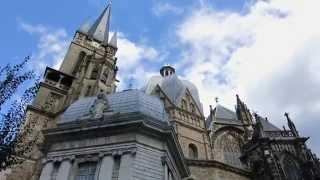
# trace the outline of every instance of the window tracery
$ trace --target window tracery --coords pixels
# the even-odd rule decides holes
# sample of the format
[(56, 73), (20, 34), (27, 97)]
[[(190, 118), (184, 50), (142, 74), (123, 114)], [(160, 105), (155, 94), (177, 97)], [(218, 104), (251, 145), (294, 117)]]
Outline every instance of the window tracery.
[(242, 166), (242, 164), (239, 158), (240, 158), (241, 153), (240, 144), (240, 140), (238, 139), (233, 135), (229, 132), (225, 132), (223, 133), (217, 137), (214, 143), (214, 156), (216, 160), (235, 166), (240, 167)]
[(291, 156), (287, 155), (283, 158), (282, 162), (283, 166), (283, 168), (284, 172), (287, 179), (294, 180), (303, 180), (303, 178), (301, 174), (301, 171), (298, 164), (296, 160), (294, 160)]

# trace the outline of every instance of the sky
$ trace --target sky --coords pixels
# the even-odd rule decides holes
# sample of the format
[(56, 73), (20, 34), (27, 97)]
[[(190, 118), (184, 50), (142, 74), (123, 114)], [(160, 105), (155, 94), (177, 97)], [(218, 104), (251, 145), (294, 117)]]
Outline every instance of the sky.
[[(320, 17), (319, 0), (167, 0), (139, 0), (133, 1), (113, 0), (112, 5), (111, 31), (119, 34), (119, 49), (117, 53), (119, 70), (118, 78), (120, 81), (118, 91), (125, 89), (131, 84), (135, 88), (141, 88), (151, 76), (158, 74), (161, 66), (168, 64), (174, 66), (179, 76), (192, 82), (198, 87), (201, 101), (206, 115), (208, 115), (209, 105), (215, 105), (215, 98), (219, 96), (219, 103), (233, 110), (236, 100), (235, 95), (239, 94), (251, 110), (267, 117), (273, 123), (280, 127), (286, 124), (283, 112), (289, 112), (301, 135), (311, 137), (308, 144), (319, 156), (320, 152), (320, 141), (316, 139), (320, 134), (318, 130), (320, 126), (320, 92), (320, 25), (317, 18)], [(93, 21), (107, 5), (107, 1), (103, 0), (57, 0), (53, 1), (33, 0), (25, 1), (12, 0), (2, 2), (0, 9), (0, 47), (1, 57), (0, 66), (10, 63), (16, 63), (22, 60), (24, 56), (32, 55), (32, 60), (28, 68), (36, 70), (39, 74), (43, 73), (46, 66), (58, 68), (76, 31), (82, 23), (88, 20)]]

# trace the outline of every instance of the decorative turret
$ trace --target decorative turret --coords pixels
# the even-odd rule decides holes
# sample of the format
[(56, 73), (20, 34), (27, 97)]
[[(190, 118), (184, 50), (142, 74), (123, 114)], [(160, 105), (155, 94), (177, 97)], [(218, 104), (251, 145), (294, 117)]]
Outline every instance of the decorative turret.
[(299, 137), (299, 134), (295, 126), (295, 125), (291, 119), (290, 120), (289, 113), (285, 112), (287, 113), (284, 114), (287, 120), (288, 126), (289, 127), (291, 131), (294, 136)]
[(245, 129), (245, 133), (246, 139), (250, 139), (252, 134), (252, 128), (253, 122), (252, 118), (253, 119), (249, 109), (247, 107), (244, 103), (240, 100), (239, 95), (236, 95), (237, 102), (236, 109), (236, 113), (238, 118), (243, 124)]
[(169, 65), (165, 65), (167, 66), (163, 66), (160, 70), (160, 73), (162, 77), (165, 77), (170, 76), (174, 74), (175, 74), (175, 69), (171, 66)]
[(117, 32), (115, 32), (112, 37), (109, 43), (109, 45), (117, 49), (118, 48), (117, 45)]

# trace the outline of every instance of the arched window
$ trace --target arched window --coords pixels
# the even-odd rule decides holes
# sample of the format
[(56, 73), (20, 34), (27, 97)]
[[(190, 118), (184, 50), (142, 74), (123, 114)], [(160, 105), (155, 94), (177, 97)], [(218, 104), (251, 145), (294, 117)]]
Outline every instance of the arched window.
[(298, 164), (297, 161), (294, 160), (294, 158), (288, 155), (286, 155), (282, 160), (283, 169), (285, 174), (286, 178), (292, 180), (303, 180), (302, 174)]
[(189, 149), (188, 147), (189, 151), (189, 158), (192, 159), (198, 159), (198, 150), (196, 146), (197, 145), (191, 144), (189, 144)]
[(195, 105), (192, 103), (190, 105), (191, 113), (195, 113), (196, 111)]
[(182, 99), (181, 104), (181, 108), (185, 110), (187, 109), (187, 104), (186, 100)]
[(214, 143), (214, 158), (219, 161), (235, 166), (240, 167), (242, 166), (240, 159), (241, 152), (240, 145), (240, 141), (228, 132), (223, 132), (217, 137)]
[(76, 62), (76, 64), (73, 70), (72, 74), (74, 75), (79, 71), (80, 67), (84, 60), (86, 56), (86, 53), (82, 51), (81, 51)]

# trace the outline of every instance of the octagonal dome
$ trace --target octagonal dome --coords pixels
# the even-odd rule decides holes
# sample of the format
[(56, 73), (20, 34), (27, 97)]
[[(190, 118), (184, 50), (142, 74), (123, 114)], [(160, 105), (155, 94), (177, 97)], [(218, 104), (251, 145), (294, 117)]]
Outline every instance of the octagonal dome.
[[(188, 89), (200, 110), (202, 111), (202, 105), (200, 101), (198, 90), (194, 84), (189, 81), (185, 80), (181, 80), (175, 73), (170, 66), (166, 66), (160, 70), (162, 71), (161, 72), (162, 76), (152, 76), (147, 83), (147, 85), (142, 88), (142, 91), (150, 95), (157, 85), (159, 85), (162, 90), (168, 97), (171, 101), (173, 103), (178, 106), (180, 104), (181, 100), (185, 93), (186, 89)], [(163, 73), (167, 70), (163, 69), (169, 67), (171, 69), (167, 69), (168, 73)]]

